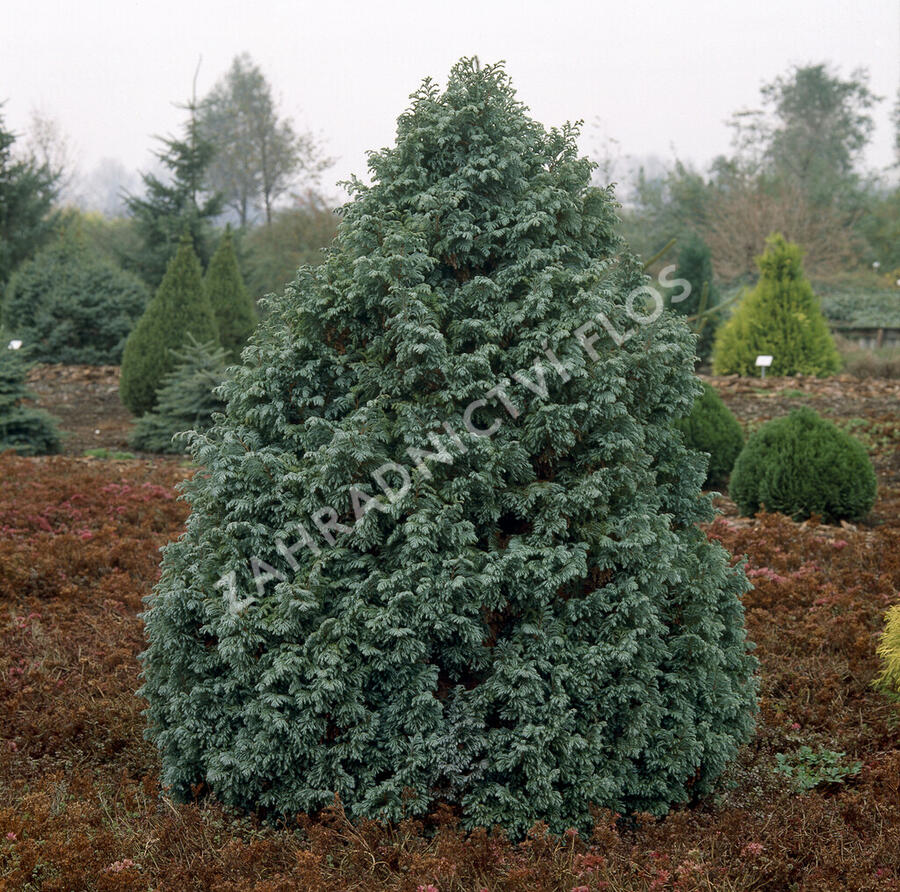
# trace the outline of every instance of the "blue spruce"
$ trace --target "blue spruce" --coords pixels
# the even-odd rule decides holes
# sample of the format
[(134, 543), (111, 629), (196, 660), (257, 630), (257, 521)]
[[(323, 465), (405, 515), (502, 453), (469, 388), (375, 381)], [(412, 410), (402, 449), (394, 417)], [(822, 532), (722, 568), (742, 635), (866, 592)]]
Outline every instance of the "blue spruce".
[(228, 408), (209, 433), (194, 436), (192, 457), (206, 469), (185, 486), (192, 509), (185, 536), (165, 549), (162, 576), (145, 614), (149, 645), (143, 657), (149, 735), (161, 751), (164, 783), (181, 796), (201, 782), (225, 802), (274, 816), (316, 811), (339, 795), (349, 814), (390, 819), (427, 813), (440, 800), (459, 807), (467, 826), (500, 824), (517, 835), (542, 818), (555, 829), (590, 826), (592, 805), (657, 813), (706, 793), (752, 731), (756, 664), (748, 653), (740, 596), (748, 587), (744, 574), (696, 525), (712, 517), (710, 499), (700, 495), (705, 458), (685, 448), (672, 420), (688, 413), (701, 388), (693, 375), (693, 336), (672, 313), (659, 313), (639, 265), (615, 236), (615, 204), (609, 192), (590, 187), (592, 164), (577, 154), (575, 127), (548, 130), (530, 118), (501, 67), (461, 60), (443, 91), (427, 79), (398, 122), (396, 144), (370, 156), (372, 186), (354, 180), (336, 242), (321, 267), (303, 269), (270, 310), (223, 389)]

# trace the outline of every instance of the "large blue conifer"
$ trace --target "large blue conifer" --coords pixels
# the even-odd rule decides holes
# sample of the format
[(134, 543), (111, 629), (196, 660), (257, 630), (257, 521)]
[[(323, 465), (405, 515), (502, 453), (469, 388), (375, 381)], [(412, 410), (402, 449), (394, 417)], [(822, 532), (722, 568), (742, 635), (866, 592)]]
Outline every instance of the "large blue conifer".
[(354, 817), (423, 814), (440, 799), (460, 806), (468, 825), (502, 825), (519, 834), (540, 818), (556, 829), (590, 824), (590, 805), (657, 812), (706, 792), (751, 731), (755, 686), (743, 626), (744, 573), (696, 527), (713, 513), (700, 488), (705, 472), (703, 457), (685, 450), (671, 421), (687, 413), (701, 389), (693, 374), (693, 341), (683, 322), (645, 307), (641, 268), (614, 236), (615, 206), (609, 193), (590, 187), (592, 164), (577, 155), (574, 127), (545, 131), (517, 100), (503, 68), (462, 60), (443, 91), (427, 80), (398, 124), (396, 145), (371, 155), (372, 186), (355, 181), (335, 245), (322, 267), (302, 270), (283, 296), (276, 299), (225, 390), (229, 404), (223, 420), (193, 443), (194, 458), (206, 468), (186, 488), (193, 508), (185, 536), (165, 550), (162, 577), (145, 615), (150, 645), (143, 659), (150, 735), (162, 752), (164, 782), (181, 794), (202, 781), (228, 803), (287, 815), (328, 805), (336, 792)]

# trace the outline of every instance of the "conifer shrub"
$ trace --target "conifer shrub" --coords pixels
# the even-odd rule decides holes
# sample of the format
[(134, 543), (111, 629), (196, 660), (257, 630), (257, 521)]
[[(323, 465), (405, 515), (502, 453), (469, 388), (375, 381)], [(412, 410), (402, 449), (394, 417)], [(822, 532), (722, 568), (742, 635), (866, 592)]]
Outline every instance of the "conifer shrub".
[(230, 360), (239, 360), (240, 353), (257, 323), (255, 303), (246, 288), (242, 278), (229, 226), (209, 264), (204, 282), (216, 320), (221, 344)]
[(75, 234), (66, 234), (19, 268), (7, 286), (3, 307), (4, 325), (30, 348), (30, 358), (35, 361), (56, 363), (117, 364), (121, 361), (125, 340), (145, 308), (149, 296), (142, 281), (91, 250)]
[(719, 328), (714, 348), (713, 365), (716, 374), (758, 375), (755, 363), (758, 355), (773, 355), (773, 361), (768, 373), (781, 376), (800, 374), (826, 376), (837, 372), (840, 367), (840, 357), (811, 285), (802, 269), (802, 252), (799, 246), (787, 241), (781, 234), (775, 234), (767, 240), (767, 250), (757, 260), (761, 275), (755, 287), (742, 298), (731, 318)]
[(178, 251), (170, 261), (165, 275), (156, 293), (128, 338), (124, 349), (120, 381), (120, 396), (123, 403), (133, 414), (141, 416), (156, 405), (158, 391), (165, 377), (178, 363), (174, 353), (185, 344), (191, 335), (199, 343), (218, 342), (218, 332), (210, 301), (204, 286), (201, 267), (189, 235), (182, 236)]
[(129, 441), (132, 448), (148, 452), (167, 453), (181, 453), (186, 451), (186, 440), (178, 434), (190, 431), (205, 431), (212, 425), (213, 415), (225, 407), (216, 393), (225, 375), (226, 357), (224, 349), (215, 343), (199, 344), (190, 336), (189, 343), (174, 355), (178, 364), (167, 376), (159, 392), (156, 408), (138, 419)]
[(61, 445), (60, 435), (54, 418), (44, 411), (33, 408), (26, 403), (30, 397), (26, 387), (26, 377), (29, 365), (24, 356), (25, 351), (9, 349), (7, 336), (0, 330), (0, 453), (11, 450), (22, 456), (42, 455), (59, 453)]
[(860, 442), (805, 406), (766, 423), (750, 437), (735, 463), (731, 478), (730, 493), (742, 514), (753, 515), (762, 508), (802, 520), (816, 514), (824, 521), (857, 520), (866, 515), (874, 503), (876, 492), (876, 476), (869, 456)]
[(729, 410), (713, 387), (702, 381), (703, 392), (695, 402), (689, 414), (675, 422), (676, 426), (683, 434), (685, 444), (688, 448), (710, 454), (705, 483), (705, 487), (718, 487), (726, 484), (736, 459), (744, 445), (743, 431), (734, 414)]
[(544, 130), (518, 101), (503, 68), (462, 59), (442, 91), (427, 79), (398, 123), (395, 146), (370, 155), (371, 186), (354, 180), (335, 244), (320, 267), (306, 269), (277, 297), (223, 388), (228, 407), (209, 433), (192, 438), (192, 458), (205, 469), (184, 488), (192, 509), (184, 537), (164, 549), (162, 576), (144, 614), (149, 645), (142, 658), (149, 736), (161, 750), (163, 783), (185, 798), (201, 784), (229, 805), (259, 809), (272, 818), (321, 809), (338, 796), (351, 817), (425, 815), (441, 800), (458, 808), (466, 825), (502, 826), (519, 836), (541, 818), (556, 830), (590, 826), (592, 805), (656, 813), (706, 793), (752, 731), (756, 685), (743, 624), (744, 571), (697, 524), (712, 517), (710, 497), (699, 497), (705, 462), (684, 446), (672, 420), (688, 412), (697, 395), (692, 334), (672, 314), (650, 312), (636, 301), (647, 279), (618, 240), (612, 194), (591, 187), (592, 163), (578, 156), (575, 127)]
[(882, 659), (883, 667), (882, 672), (876, 682), (881, 689), (900, 697), (900, 603), (888, 609), (885, 619), (885, 628), (879, 644), (878, 653)]
[(695, 234), (690, 234), (680, 248), (677, 256), (676, 277), (690, 283), (690, 292), (685, 295), (683, 287), (674, 289), (671, 295), (671, 305), (675, 312), (687, 317), (692, 329), (697, 335), (696, 353), (701, 362), (707, 362), (710, 358), (716, 330), (720, 320), (720, 296), (714, 280), (710, 250), (704, 240)]

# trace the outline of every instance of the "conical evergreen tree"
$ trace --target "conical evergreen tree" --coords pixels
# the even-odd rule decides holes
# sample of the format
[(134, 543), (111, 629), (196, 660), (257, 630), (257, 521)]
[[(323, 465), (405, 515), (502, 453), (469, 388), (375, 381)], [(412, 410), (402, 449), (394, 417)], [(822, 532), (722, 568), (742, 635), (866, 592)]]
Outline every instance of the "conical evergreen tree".
[(27, 405), (30, 395), (26, 388), (26, 377), (29, 366), (23, 356), (23, 351), (8, 348), (8, 339), (0, 329), (0, 453), (9, 450), (28, 456), (58, 453), (61, 446), (60, 435), (54, 418), (45, 412)]
[(211, 426), (214, 413), (223, 410), (224, 404), (216, 392), (224, 379), (227, 358), (222, 347), (215, 343), (199, 344), (190, 336), (184, 349), (175, 352), (176, 366), (166, 377), (164, 385), (159, 389), (157, 407), (138, 419), (129, 441), (132, 448), (144, 451), (163, 453), (181, 453), (186, 451), (186, 438), (177, 435), (189, 431), (205, 431)]
[(802, 252), (799, 246), (788, 241), (778, 233), (768, 238), (766, 252), (756, 260), (762, 274), (757, 284), (741, 301), (732, 317), (719, 329), (714, 349), (713, 366), (717, 374), (757, 375), (755, 363), (758, 355), (773, 355), (773, 361), (769, 371), (773, 375), (811, 374), (825, 377), (840, 369), (840, 358), (816, 297), (802, 267)]
[(619, 253), (611, 195), (590, 187), (592, 163), (578, 156), (574, 127), (546, 130), (526, 114), (501, 67), (461, 61), (443, 93), (428, 79), (398, 123), (396, 146), (371, 155), (372, 186), (355, 181), (335, 245), (320, 268), (302, 270), (268, 314), (226, 388), (228, 412), (208, 435), (194, 438), (193, 456), (207, 470), (186, 485), (192, 509), (185, 536), (165, 549), (162, 577), (145, 613), (149, 646), (143, 657), (150, 737), (161, 749), (164, 783), (183, 796), (202, 780), (225, 802), (290, 815), (330, 804), (336, 792), (353, 816), (424, 814), (439, 799), (460, 805), (467, 825), (502, 825), (519, 834), (540, 818), (556, 829), (591, 824), (590, 805), (657, 812), (706, 792), (751, 731), (755, 689), (740, 600), (746, 577), (696, 525), (713, 515), (709, 499), (699, 495), (706, 462), (684, 448), (673, 424), (698, 396), (691, 333), (671, 314), (646, 313), (631, 290), (646, 283), (637, 260)]
[(241, 352), (257, 323), (257, 316), (254, 302), (244, 285), (233, 244), (230, 227), (228, 227), (208, 267), (205, 279), (205, 285), (217, 323), (221, 345), (225, 349), (229, 359), (238, 361)]
[(700, 237), (693, 233), (688, 235), (678, 254), (676, 272), (677, 277), (685, 280), (691, 284), (691, 292), (679, 300), (685, 291), (681, 287), (673, 292), (671, 305), (676, 312), (689, 318), (692, 328), (698, 336), (696, 350), (698, 358), (705, 362), (709, 359), (719, 318), (715, 311), (720, 302), (719, 293), (714, 281), (710, 250)]
[(172, 352), (185, 344), (190, 334), (199, 342), (218, 341), (216, 322), (203, 282), (202, 271), (189, 235), (185, 234), (174, 257), (170, 261), (162, 282), (126, 342), (123, 354), (120, 382), (120, 396), (125, 406), (135, 415), (141, 415), (153, 408), (164, 378), (178, 362)]

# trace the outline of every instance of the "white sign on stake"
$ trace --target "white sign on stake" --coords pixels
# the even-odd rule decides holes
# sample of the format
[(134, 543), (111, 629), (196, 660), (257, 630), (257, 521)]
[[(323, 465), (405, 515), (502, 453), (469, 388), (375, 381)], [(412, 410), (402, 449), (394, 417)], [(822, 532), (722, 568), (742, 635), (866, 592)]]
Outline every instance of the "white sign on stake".
[(20, 340), (15, 339), (10, 341), (8, 345), (8, 349), (13, 350), (17, 350), (21, 348), (24, 343)]
[(766, 369), (772, 365), (773, 359), (773, 355), (758, 355), (755, 363), (757, 367), (760, 367), (761, 371), (761, 377), (765, 379)]

